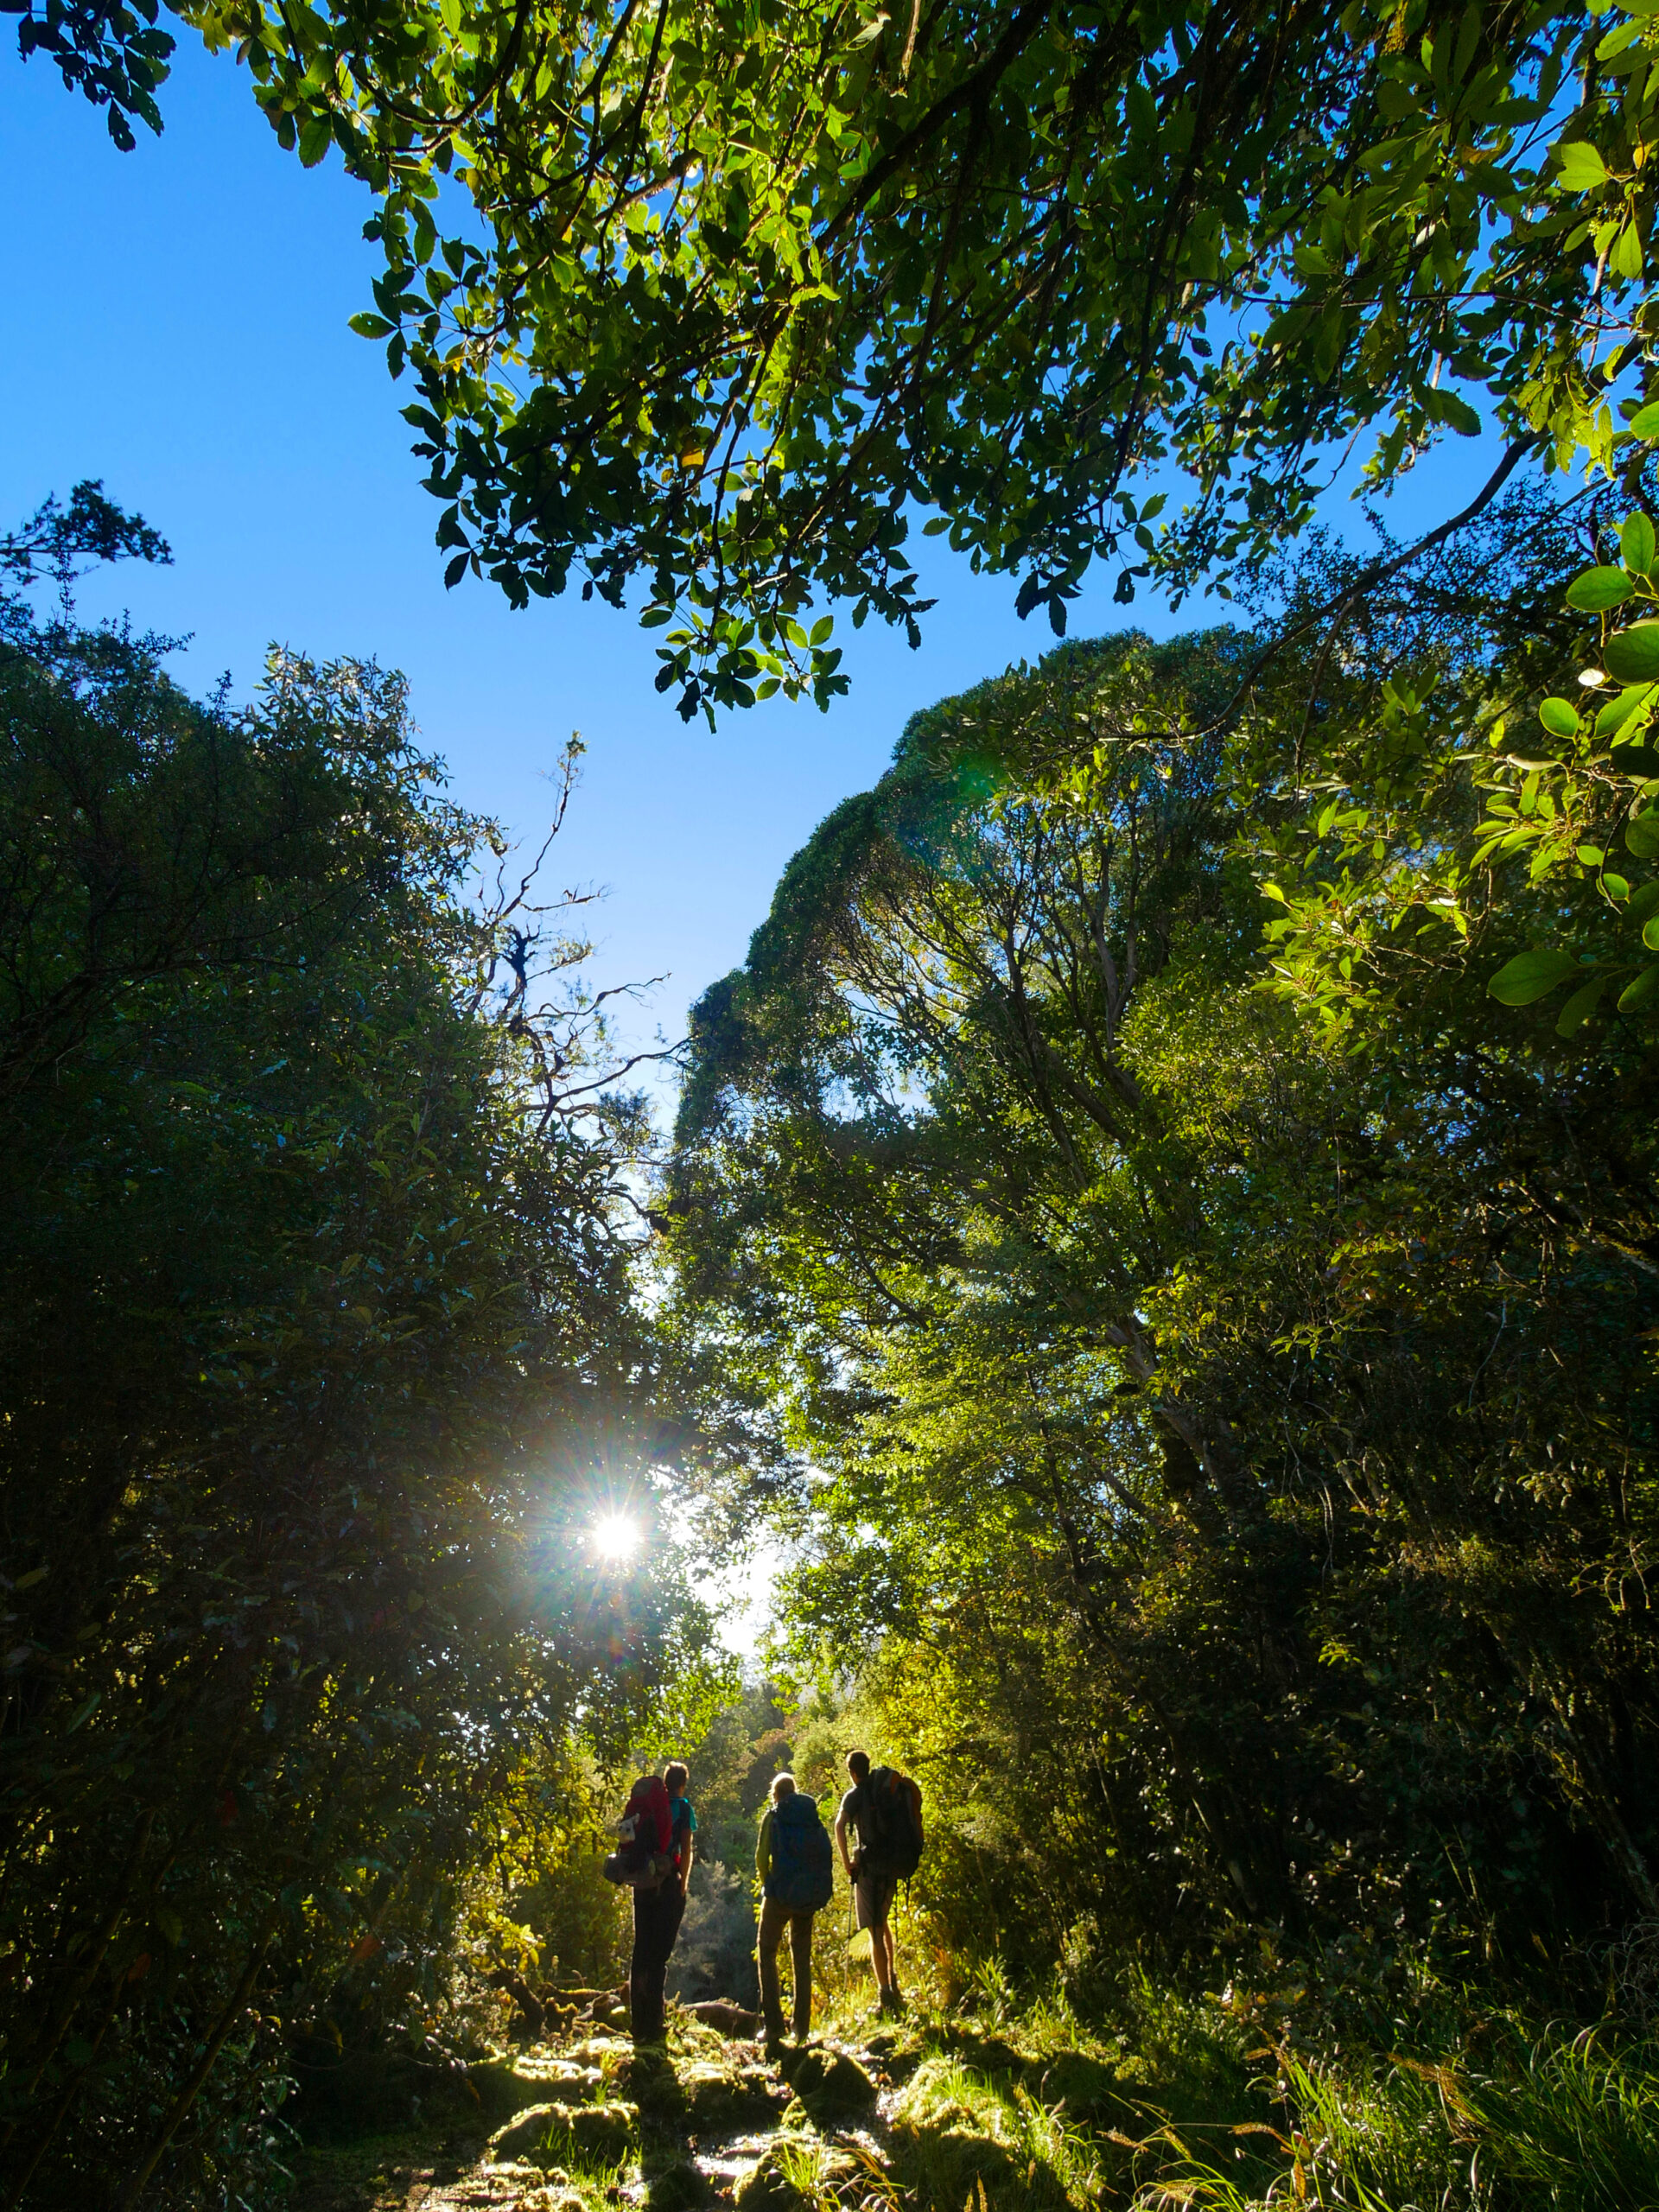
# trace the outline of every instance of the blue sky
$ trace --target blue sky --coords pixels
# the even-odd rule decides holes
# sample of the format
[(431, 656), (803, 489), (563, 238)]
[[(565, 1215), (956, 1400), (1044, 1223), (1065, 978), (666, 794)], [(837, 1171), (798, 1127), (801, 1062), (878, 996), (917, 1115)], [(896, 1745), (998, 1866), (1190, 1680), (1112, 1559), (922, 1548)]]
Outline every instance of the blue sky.
[[(0, 454), (0, 518), (13, 518), (86, 475), (163, 531), (176, 556), (169, 570), (120, 570), (82, 605), (194, 636), (178, 673), (199, 690), (228, 670), (238, 696), (252, 688), (269, 639), (321, 657), (353, 653), (404, 670), (425, 741), (450, 762), (456, 794), (529, 839), (545, 822), (545, 773), (572, 729), (588, 742), (585, 779), (556, 864), (559, 879), (607, 885), (594, 976), (608, 984), (671, 971), (647, 1020), (677, 1036), (690, 1001), (741, 958), (784, 863), (838, 798), (874, 780), (909, 713), (1050, 644), (1044, 620), (1016, 620), (1012, 581), (983, 579), (930, 540), (924, 580), (940, 597), (916, 653), (896, 634), (839, 624), (853, 690), (828, 714), (783, 702), (688, 728), (652, 689), (653, 645), (629, 617), (572, 596), (513, 614), (491, 587), (469, 581), (446, 594), (432, 536), (438, 507), (422, 489), (381, 348), (354, 337), (346, 319), (367, 305), (375, 257), (359, 234), (371, 203), (331, 160), (310, 173), (279, 148), (232, 60), (207, 56), (185, 29), (163, 95), (165, 135), (118, 154), (98, 113), (66, 92), (47, 60), (20, 64), (8, 29), (0, 34), (0, 118), (8, 171), (10, 341), (0, 353), (0, 399), (10, 431)], [(1071, 613), (1074, 635), (1122, 626), (1103, 570)], [(1484, 456), (1465, 449), (1434, 488), (1449, 499)], [(1135, 616), (1160, 634), (1177, 626), (1145, 607)]]

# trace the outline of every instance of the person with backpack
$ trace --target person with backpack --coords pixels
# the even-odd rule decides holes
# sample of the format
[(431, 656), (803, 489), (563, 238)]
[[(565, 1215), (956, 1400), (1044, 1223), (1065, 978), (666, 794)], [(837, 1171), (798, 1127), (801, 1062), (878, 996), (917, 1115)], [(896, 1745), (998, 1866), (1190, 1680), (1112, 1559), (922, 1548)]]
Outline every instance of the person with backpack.
[(633, 1785), (622, 1825), (630, 1840), (617, 1858), (624, 1868), (618, 1877), (632, 1888), (633, 1936), (629, 1974), (630, 2023), (634, 2046), (663, 2043), (665, 2034), (665, 1980), (667, 1966), (683, 1916), (693, 1852), (696, 1815), (684, 1793), (690, 1774), (683, 1763), (673, 1762), (661, 1777), (644, 1776)]
[[(835, 1825), (835, 1841), (853, 1889), (857, 1929), (868, 1932), (878, 1990), (877, 2017), (904, 2012), (904, 2002), (897, 1985), (895, 1946), (890, 1916), (899, 1881), (914, 1874), (924, 1847), (920, 1787), (889, 1765), (873, 1770), (867, 1752), (855, 1749), (847, 1754), (846, 1767), (852, 1784), (842, 1798)], [(856, 1858), (849, 1852), (849, 1831), (857, 1837)]]
[(793, 1983), (792, 2024), (797, 2044), (805, 2042), (810, 2027), (812, 1926), (816, 1913), (830, 1902), (834, 1890), (832, 1847), (813, 1798), (798, 1789), (794, 1776), (786, 1772), (775, 1776), (757, 1840), (756, 1869), (763, 1890), (756, 1948), (768, 2056), (776, 2056), (783, 2046), (784, 2025), (777, 1956), (785, 1928), (790, 1933)]

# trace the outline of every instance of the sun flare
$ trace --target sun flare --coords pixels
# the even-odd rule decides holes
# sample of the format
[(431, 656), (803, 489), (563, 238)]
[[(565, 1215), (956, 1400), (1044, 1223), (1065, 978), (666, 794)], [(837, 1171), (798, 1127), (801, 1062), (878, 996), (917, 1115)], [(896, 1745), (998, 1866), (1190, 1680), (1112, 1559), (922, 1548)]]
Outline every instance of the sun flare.
[(612, 1514), (602, 1517), (594, 1525), (593, 1531), (594, 1547), (599, 1556), (607, 1560), (618, 1560), (626, 1558), (637, 1549), (641, 1539), (641, 1531), (637, 1522), (626, 1514)]

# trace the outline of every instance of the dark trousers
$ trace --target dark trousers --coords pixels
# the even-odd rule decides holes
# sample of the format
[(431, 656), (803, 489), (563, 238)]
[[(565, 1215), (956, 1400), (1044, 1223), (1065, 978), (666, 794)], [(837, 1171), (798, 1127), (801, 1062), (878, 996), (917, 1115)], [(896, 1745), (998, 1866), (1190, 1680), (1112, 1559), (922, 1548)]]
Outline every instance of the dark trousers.
[(810, 1910), (793, 1910), (772, 1899), (764, 1897), (759, 1923), (757, 1950), (763, 2012), (768, 2039), (781, 2042), (784, 2031), (778, 1953), (786, 1929), (790, 1936), (792, 1967), (792, 2025), (797, 2040), (804, 2040), (810, 2030), (811, 2006), (811, 1948), (814, 1912)]
[(664, 2031), (665, 1971), (681, 1924), (685, 1900), (677, 1878), (670, 1875), (655, 1889), (633, 1890), (633, 1936), (629, 1978), (632, 2036), (636, 2044), (661, 2040)]

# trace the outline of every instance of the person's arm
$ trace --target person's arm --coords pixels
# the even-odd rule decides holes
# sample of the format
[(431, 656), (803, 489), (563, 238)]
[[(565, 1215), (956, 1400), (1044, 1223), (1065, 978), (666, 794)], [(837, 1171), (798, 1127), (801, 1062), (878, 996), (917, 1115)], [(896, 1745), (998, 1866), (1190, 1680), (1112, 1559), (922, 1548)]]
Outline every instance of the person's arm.
[(763, 1883), (771, 1867), (771, 1836), (772, 1815), (769, 1809), (762, 1819), (758, 1834), (755, 1862), (755, 1871), (758, 1878)]
[(695, 1856), (695, 1821), (688, 1821), (684, 1836), (680, 1865), (680, 1885), (683, 1897), (688, 1894), (690, 1878)]
[(846, 1838), (848, 1825), (844, 1801), (837, 1814), (834, 1829), (835, 1842), (849, 1881), (855, 1878), (852, 1861), (847, 1847)]

